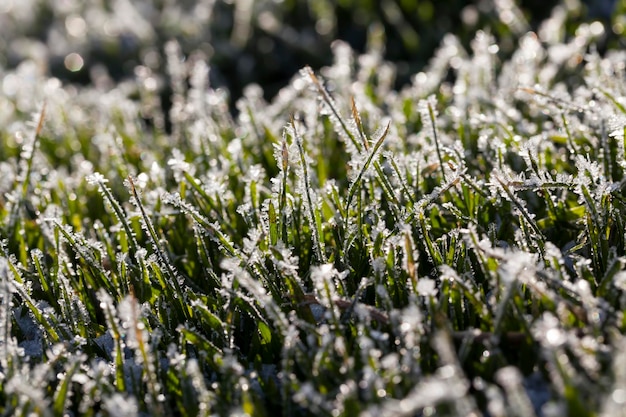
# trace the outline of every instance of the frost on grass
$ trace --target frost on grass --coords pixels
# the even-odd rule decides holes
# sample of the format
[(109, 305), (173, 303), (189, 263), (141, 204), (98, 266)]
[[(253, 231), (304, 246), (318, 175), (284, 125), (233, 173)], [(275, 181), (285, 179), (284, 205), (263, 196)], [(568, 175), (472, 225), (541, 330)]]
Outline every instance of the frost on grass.
[[(306, 67), (271, 103), (264, 100), (262, 86), (248, 86), (231, 115), (227, 93), (210, 84), (211, 63), (200, 54), (184, 57), (179, 43), (166, 45), (166, 75), (145, 61), (135, 71), (136, 79), (106, 87), (101, 77), (96, 87), (65, 86), (42, 75), (31, 61), (12, 71), (2, 70), (0, 133), (7, 144), (0, 170), (1, 279), (0, 397), (0, 414), (27, 414), (52, 408), (55, 415), (84, 413), (96, 409), (108, 415), (272, 415), (556, 415), (583, 409), (590, 414), (617, 416), (625, 399), (622, 376), (626, 261), (624, 257), (624, 53), (597, 54), (591, 44), (600, 31), (597, 25), (581, 25), (572, 36), (556, 31), (574, 13), (568, 3), (556, 8), (537, 33), (527, 32), (527, 23), (513, 1), (497, 1), (495, 12), (519, 41), (508, 60), (489, 31), (478, 31), (468, 51), (454, 35), (447, 35), (427, 67), (397, 92), (393, 88), (396, 65), (384, 61), (382, 44), (373, 31), (366, 53), (360, 56), (341, 41), (333, 44), (334, 64), (318, 72)], [(168, 82), (173, 93), (169, 133), (157, 98), (158, 88)], [(30, 117), (45, 100), (48, 115), (36, 142)], [(136, 27), (143, 40), (153, 35)]]

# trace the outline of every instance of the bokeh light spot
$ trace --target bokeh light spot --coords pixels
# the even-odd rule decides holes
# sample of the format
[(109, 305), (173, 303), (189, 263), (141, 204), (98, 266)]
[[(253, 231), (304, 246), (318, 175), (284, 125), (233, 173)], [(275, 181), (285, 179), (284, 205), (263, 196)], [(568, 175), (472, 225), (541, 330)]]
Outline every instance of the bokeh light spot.
[(81, 55), (77, 53), (71, 53), (66, 56), (64, 60), (64, 64), (67, 69), (72, 72), (76, 72), (81, 70), (84, 65), (84, 61)]

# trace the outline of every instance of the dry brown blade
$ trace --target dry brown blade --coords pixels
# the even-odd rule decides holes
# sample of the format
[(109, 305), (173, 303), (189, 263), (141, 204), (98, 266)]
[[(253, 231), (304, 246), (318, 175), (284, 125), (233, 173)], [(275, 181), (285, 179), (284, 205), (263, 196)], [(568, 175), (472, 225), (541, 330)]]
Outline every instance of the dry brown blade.
[(353, 117), (357, 126), (358, 131), (365, 148), (367, 151), (369, 148), (369, 144), (364, 132), (361, 119), (354, 99), (354, 95), (351, 98), (351, 108)]
[(405, 232), (405, 246), (407, 253), (407, 271), (410, 278), (414, 285), (416, 285), (417, 281), (416, 269), (414, 260), (412, 256), (409, 252), (413, 250), (413, 247), (409, 233), (410, 232)]
[(287, 170), (288, 160), (288, 148), (285, 140), (283, 140), (282, 145), (282, 165), (283, 171), (286, 171)]
[(138, 198), (137, 192), (136, 191), (134, 182), (131, 175), (128, 175), (127, 179), (130, 186), (132, 195), (136, 198)]
[(42, 131), (45, 117), (47, 103), (44, 100), (38, 121), (37, 127), (35, 133), (36, 137), (38, 137)]
[(362, 151), (360, 142), (356, 139), (354, 135), (345, 123), (335, 106), (332, 98), (329, 93), (324, 87), (314, 73), (312, 69), (308, 65), (304, 69), (311, 79), (316, 88), (324, 101), (340, 124), (343, 130), (350, 140), (359, 151)]
[(304, 69), (307, 73), (317, 88), (322, 89), (322, 87), (319, 81), (311, 67), (307, 65)]

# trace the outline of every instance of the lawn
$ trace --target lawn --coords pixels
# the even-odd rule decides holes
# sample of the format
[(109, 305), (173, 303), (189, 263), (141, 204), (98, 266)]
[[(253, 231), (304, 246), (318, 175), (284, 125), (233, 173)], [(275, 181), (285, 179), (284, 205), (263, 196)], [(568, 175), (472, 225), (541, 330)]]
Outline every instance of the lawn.
[[(237, 96), (216, 82), (212, 56), (173, 38), (164, 40), (161, 57), (151, 48), (137, 52), (127, 77), (95, 64), (89, 68), (89, 82), (51, 75), (55, 53), (42, 53), (43, 43), (21, 32), (0, 45), (22, 51), (27, 59), (0, 63), (0, 416), (471, 416), (623, 416), (626, 399), (626, 156), (626, 56), (618, 38), (625, 25), (617, 7), (610, 23), (582, 19), (580, 3), (561, 3), (535, 29), (514, 3), (488, 27), (443, 36), (428, 63), (401, 82), (397, 79), (413, 65), (389, 60), (385, 25), (372, 25), (362, 52), (339, 40), (332, 43), (329, 66), (303, 67), (269, 99), (264, 85), (246, 84)], [(25, 5), (1, 7), (4, 22), (26, 22)], [(63, 65), (67, 71), (79, 72), (87, 55), (80, 47)], [(88, 19), (69, 12), (60, 27), (79, 32)], [(189, 25), (190, 37), (202, 35), (199, 17)], [(218, 13), (221, 2), (205, 2), (206, 13)], [(130, 3), (119, 1), (117, 13), (138, 10)], [(157, 34), (164, 37), (172, 22), (164, 18)], [(220, 39), (213, 33), (218, 64)], [(247, 42), (232, 35), (227, 42)]]

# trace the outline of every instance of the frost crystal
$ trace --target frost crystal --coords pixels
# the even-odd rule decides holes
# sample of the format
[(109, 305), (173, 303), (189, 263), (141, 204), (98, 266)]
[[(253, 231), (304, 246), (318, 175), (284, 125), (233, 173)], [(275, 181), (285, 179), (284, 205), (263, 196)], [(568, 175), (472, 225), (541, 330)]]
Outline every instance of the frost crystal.
[(194, 166), (184, 161), (184, 156), (178, 149), (174, 149), (172, 152), (173, 157), (169, 159), (167, 163), (177, 177), (178, 182), (182, 180), (182, 173), (186, 172), (193, 175), (195, 171)]
[(537, 323), (533, 329), (533, 332), (537, 338), (543, 342), (547, 347), (557, 347), (562, 345), (567, 341), (567, 337), (564, 331), (561, 327), (558, 318), (549, 313), (545, 313)]
[(135, 397), (131, 397), (118, 393), (114, 393), (113, 395), (104, 399), (103, 405), (109, 416), (114, 417), (134, 417), (139, 416), (139, 408)]
[(433, 121), (437, 116), (436, 107), (437, 103), (435, 95), (431, 95), (426, 99), (420, 100), (418, 104), (418, 108), (423, 126), (426, 135), (431, 136), (431, 140), (434, 140), (431, 135), (432, 135), (435, 128)]
[(426, 297), (435, 297), (437, 294), (437, 290), (435, 281), (431, 279), (427, 278), (418, 278), (417, 288), (416, 288), (419, 295)]
[(626, 128), (626, 117), (622, 115), (614, 115), (609, 118), (608, 125), (609, 135), (616, 138), (622, 143), (624, 139), (624, 132)]
[(505, 255), (505, 260), (500, 268), (500, 276), (506, 284), (516, 280), (526, 281), (526, 277), (533, 276), (535, 265), (535, 255), (525, 252), (518, 251)]
[(334, 279), (339, 276), (339, 272), (334, 268), (332, 264), (322, 264), (324, 265), (314, 266), (311, 270), (311, 279), (314, 285), (316, 293), (318, 294), (318, 298), (326, 308), (332, 308), (334, 305), (334, 300), (338, 297)]
[(97, 172), (92, 173), (94, 174), (89, 175), (86, 177), (86, 181), (91, 185), (98, 185), (106, 184), (108, 181), (103, 175)]

